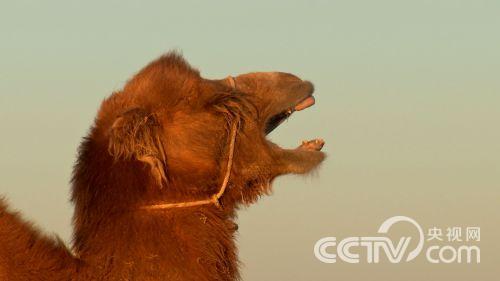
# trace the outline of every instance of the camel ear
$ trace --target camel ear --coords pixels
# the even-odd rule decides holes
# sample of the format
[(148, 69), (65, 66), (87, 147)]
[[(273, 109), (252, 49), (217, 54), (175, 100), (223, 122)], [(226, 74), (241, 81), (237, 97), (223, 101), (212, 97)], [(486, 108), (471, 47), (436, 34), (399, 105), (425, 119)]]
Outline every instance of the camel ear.
[(160, 125), (154, 115), (140, 108), (134, 108), (120, 115), (114, 122), (110, 130), (108, 149), (109, 153), (117, 160), (121, 159), (126, 160), (137, 160), (146, 163), (150, 167), (152, 175), (161, 187), (166, 180), (166, 157), (162, 143)]

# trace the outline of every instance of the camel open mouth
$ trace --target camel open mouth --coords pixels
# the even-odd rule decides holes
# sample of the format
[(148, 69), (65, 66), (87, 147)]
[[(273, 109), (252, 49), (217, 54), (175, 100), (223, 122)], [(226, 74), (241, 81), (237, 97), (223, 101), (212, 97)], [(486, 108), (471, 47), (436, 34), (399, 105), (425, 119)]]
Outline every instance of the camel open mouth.
[(268, 120), (266, 124), (265, 131), (266, 136), (270, 133), (288, 118), (296, 111), (300, 111), (310, 107), (315, 104), (315, 98), (311, 95), (308, 96), (301, 100), (293, 106), (286, 109), (275, 115), (271, 116)]

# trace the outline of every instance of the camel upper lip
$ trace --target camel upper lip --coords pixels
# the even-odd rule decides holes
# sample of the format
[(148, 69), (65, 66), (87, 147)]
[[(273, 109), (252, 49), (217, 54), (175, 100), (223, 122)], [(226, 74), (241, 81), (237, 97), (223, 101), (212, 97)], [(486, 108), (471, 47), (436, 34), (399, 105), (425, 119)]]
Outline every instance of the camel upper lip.
[(267, 135), (270, 133), (282, 123), (296, 111), (300, 111), (310, 107), (315, 104), (315, 99), (312, 95), (308, 95), (292, 106), (272, 116), (267, 120), (265, 130), (265, 134)]
[(311, 95), (308, 96), (295, 105), (294, 110), (296, 111), (300, 111), (305, 109), (315, 104), (315, 98)]

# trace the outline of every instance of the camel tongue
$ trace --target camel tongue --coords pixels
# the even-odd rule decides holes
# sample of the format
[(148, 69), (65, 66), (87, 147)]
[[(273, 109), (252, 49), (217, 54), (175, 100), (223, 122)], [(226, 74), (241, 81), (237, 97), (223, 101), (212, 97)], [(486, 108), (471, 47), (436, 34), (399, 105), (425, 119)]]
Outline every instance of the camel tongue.
[(309, 96), (296, 105), (294, 109), (297, 111), (299, 111), (309, 107), (315, 104), (315, 98), (313, 96)]

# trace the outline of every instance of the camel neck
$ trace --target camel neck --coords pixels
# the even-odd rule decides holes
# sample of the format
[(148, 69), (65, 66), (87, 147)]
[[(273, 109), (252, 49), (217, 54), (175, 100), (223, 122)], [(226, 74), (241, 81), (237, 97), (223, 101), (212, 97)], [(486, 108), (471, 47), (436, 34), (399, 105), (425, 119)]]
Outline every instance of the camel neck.
[[(237, 256), (234, 240), (236, 225), (233, 220), (222, 213), (209, 208), (182, 208), (178, 210), (162, 210), (135, 212), (126, 212), (120, 215), (115, 215), (106, 220), (86, 225), (98, 228), (93, 231), (89, 229), (81, 229), (79, 233), (75, 233), (75, 251), (79, 258), (94, 269), (88, 270), (94, 274), (95, 267), (110, 272), (130, 272), (137, 280), (150, 275), (157, 276), (171, 280), (237, 280)], [(179, 278), (175, 279), (176, 274)]]

